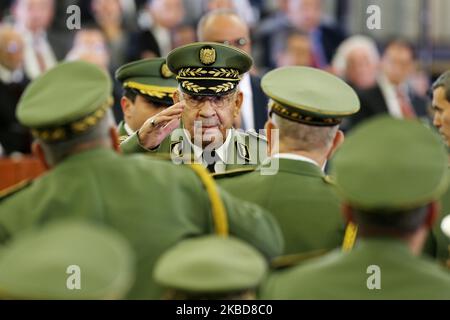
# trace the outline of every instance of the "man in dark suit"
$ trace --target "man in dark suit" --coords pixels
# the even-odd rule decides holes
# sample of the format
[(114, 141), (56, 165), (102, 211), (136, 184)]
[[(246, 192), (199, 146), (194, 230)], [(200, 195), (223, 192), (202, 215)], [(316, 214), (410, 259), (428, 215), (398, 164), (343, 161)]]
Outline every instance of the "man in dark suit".
[(31, 138), (27, 130), (19, 124), (15, 116), (16, 106), (29, 80), (25, 76), (23, 70), (23, 56), (24, 44), (20, 34), (11, 27), (7, 26), (0, 27), (0, 123), (0, 145), (6, 155), (16, 152), (26, 153), (30, 153)]
[[(251, 45), (250, 32), (246, 23), (239, 16), (235, 11), (231, 10), (220, 9), (212, 11), (204, 16), (200, 21), (197, 30), (198, 37), (199, 41), (218, 42), (234, 46), (242, 50), (251, 55)], [(267, 119), (267, 99), (260, 87), (260, 78), (250, 71), (250, 73), (245, 74), (240, 84), (240, 88), (244, 95), (244, 101), (241, 110), (241, 117), (235, 120), (235, 126), (247, 130), (262, 130)]]
[(360, 91), (359, 95), (361, 103), (361, 110), (352, 120), (352, 126), (373, 116), (382, 113), (387, 113), (397, 118), (418, 118), (429, 122), (429, 115), (427, 109), (427, 100), (415, 93), (408, 85), (408, 80), (414, 69), (414, 48), (408, 43), (402, 40), (393, 40), (387, 45), (382, 58), (381, 68), (381, 72), (378, 77), (376, 85), (371, 88)]

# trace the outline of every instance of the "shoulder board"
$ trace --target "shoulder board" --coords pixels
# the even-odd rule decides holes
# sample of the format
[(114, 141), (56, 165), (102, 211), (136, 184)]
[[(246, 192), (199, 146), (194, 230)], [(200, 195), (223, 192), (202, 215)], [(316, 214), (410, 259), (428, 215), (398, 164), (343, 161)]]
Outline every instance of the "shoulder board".
[(215, 180), (226, 178), (229, 178), (243, 175), (249, 173), (254, 172), (256, 169), (256, 167), (251, 166), (247, 166), (250, 168), (243, 168), (232, 170), (222, 173), (215, 173), (211, 175)]
[(289, 268), (297, 265), (302, 263), (307, 260), (314, 258), (319, 257), (329, 252), (329, 250), (324, 249), (322, 250), (317, 250), (304, 253), (295, 254), (282, 256), (276, 258), (272, 260), (271, 265), (272, 268), (276, 269), (280, 269)]
[(328, 184), (333, 185), (335, 185), (335, 182), (333, 177), (329, 175), (327, 175), (323, 177), (323, 181)]
[(30, 186), (33, 182), (33, 180), (26, 180), (22, 181), (17, 184), (5, 189), (0, 191), (0, 202), (1, 202), (21, 191), (25, 189)]

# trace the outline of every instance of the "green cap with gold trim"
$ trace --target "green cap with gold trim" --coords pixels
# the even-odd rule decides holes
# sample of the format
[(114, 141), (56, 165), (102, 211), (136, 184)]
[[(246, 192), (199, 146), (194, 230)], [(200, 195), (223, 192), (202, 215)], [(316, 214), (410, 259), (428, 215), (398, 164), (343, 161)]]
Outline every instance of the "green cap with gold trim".
[(337, 190), (344, 200), (356, 208), (378, 212), (395, 212), (402, 209), (406, 210), (416, 208), (438, 199), (447, 190), (448, 182), (448, 156), (446, 149), (437, 135), (418, 121), (394, 119), (388, 116), (379, 116), (356, 127), (349, 135), (341, 148), (337, 152), (332, 162), (332, 172)]
[(66, 140), (85, 133), (95, 126), (105, 115), (107, 111), (112, 105), (113, 100), (111, 96), (112, 90), (112, 83), (108, 74), (95, 65), (86, 62), (76, 61), (63, 63), (50, 70), (32, 82), (22, 96), (18, 104), (17, 117), (21, 124), (32, 129), (33, 136), (47, 142), (54, 142)]
[(175, 76), (169, 69), (164, 58), (155, 58), (153, 59), (145, 59), (129, 63), (119, 68), (115, 74), (116, 79), (121, 82), (124, 88), (128, 88), (134, 90), (138, 93), (144, 95), (149, 98), (150, 101), (169, 106), (173, 104), (172, 96), (178, 86)]
[(170, 52), (167, 58), (167, 63), (170, 70), (175, 74), (183, 92), (192, 95), (226, 95), (236, 90), (243, 74), (249, 71), (253, 63), (252, 58), (245, 52), (237, 48), (217, 43), (207, 42), (197, 42), (177, 48)]
[(28, 230), (15, 237), (0, 249), (0, 299), (60, 299), (64, 300), (85, 299), (121, 299), (127, 294), (134, 281), (135, 267), (135, 257), (131, 247), (125, 239), (115, 231), (109, 228), (81, 221), (65, 220)]
[(206, 236), (184, 240), (163, 254), (155, 265), (154, 276), (155, 281), (165, 288), (194, 293), (217, 293), (238, 291), (256, 288), (263, 279), (267, 270), (267, 262), (261, 254), (248, 244), (236, 238), (215, 236)]
[(317, 69), (306, 67), (282, 67), (274, 70), (266, 74), (262, 79), (261, 86), (266, 95), (272, 100), (269, 103), (269, 111), (289, 120), (305, 124), (319, 126), (332, 126), (340, 124), (343, 118), (354, 114), (360, 110), (360, 103), (356, 93), (349, 85), (337, 77), (327, 72)]

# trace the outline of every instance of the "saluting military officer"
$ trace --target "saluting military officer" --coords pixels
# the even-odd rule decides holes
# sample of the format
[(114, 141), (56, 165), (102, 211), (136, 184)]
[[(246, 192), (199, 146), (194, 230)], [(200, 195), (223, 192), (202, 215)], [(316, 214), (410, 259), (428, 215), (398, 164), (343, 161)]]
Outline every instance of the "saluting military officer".
[(121, 299), (125, 297), (134, 280), (135, 257), (132, 248), (124, 238), (114, 230), (83, 221), (69, 220), (52, 223), (43, 227), (37, 227), (23, 233), (2, 249), (2, 255), (0, 259), (0, 299), (17, 299), (62, 300), (89, 299), (100, 300)]
[[(442, 209), (439, 221), (434, 227), (430, 236), (428, 245), (425, 251), (435, 257), (450, 270), (450, 188), (441, 199)], [(450, 71), (448, 71), (440, 76), (436, 82), (432, 85), (433, 95), (433, 102), (434, 116), (433, 123), (439, 131), (444, 141), (448, 148), (450, 147)]]
[(176, 49), (169, 53), (167, 60), (168, 67), (175, 74), (179, 84), (179, 89), (174, 95), (175, 105), (148, 120), (139, 131), (121, 144), (122, 150), (126, 153), (145, 150), (155, 153), (171, 154), (173, 160), (177, 163), (202, 163), (211, 173), (219, 173), (238, 168), (249, 166), (256, 166), (267, 157), (266, 140), (254, 132), (244, 133), (233, 129), (234, 119), (240, 117), (240, 110), (243, 100), (243, 95), (239, 88), (239, 84), (242, 75), (249, 71), (252, 65), (252, 58), (242, 50), (222, 44), (205, 42), (197, 42)]
[(30, 227), (47, 223), (65, 217), (81, 217), (111, 226), (123, 234), (133, 247), (138, 260), (136, 278), (128, 297), (146, 299), (159, 298), (162, 289), (153, 282), (151, 278), (154, 263), (161, 253), (184, 238), (212, 233), (225, 234), (230, 233), (248, 242), (269, 258), (280, 254), (282, 249), (282, 239), (278, 228), (271, 215), (253, 205), (236, 200), (225, 192), (219, 192), (206, 169), (200, 166), (176, 166), (169, 162), (154, 159), (145, 155), (121, 156), (112, 149), (118, 149), (117, 133), (110, 108), (111, 81), (107, 74), (95, 66), (85, 62), (73, 62), (62, 64), (49, 71), (30, 85), (20, 101), (17, 114), (20, 122), (31, 129), (37, 141), (33, 148), (44, 164), (50, 169), (48, 173), (19, 191), (0, 196), (0, 243), (16, 236)]
[[(308, 254), (313, 254), (333, 249), (342, 244), (345, 226), (343, 225), (340, 213), (340, 203), (323, 171), (326, 164), (344, 140), (344, 134), (338, 129), (342, 119), (357, 112), (360, 105), (356, 94), (353, 89), (340, 79), (326, 72), (316, 69), (304, 67), (286, 67), (271, 71), (262, 78), (262, 90), (270, 97), (269, 108), (269, 121), (265, 124), (272, 155), (270, 161), (254, 172), (232, 172), (217, 176), (218, 182), (222, 187), (237, 197), (256, 203), (272, 212), (279, 223), (285, 240), (285, 255), (295, 255), (294, 260)], [(262, 173), (270, 168), (277, 170), (276, 174), (268, 175)], [(278, 130), (279, 136), (278, 140), (272, 130)], [(275, 149), (278, 142), (279, 148)]]
[(163, 254), (155, 265), (154, 274), (155, 281), (168, 290), (162, 298), (169, 300), (254, 300), (256, 296), (256, 289), (265, 277), (268, 268), (267, 262), (261, 254), (244, 242), (233, 237), (205, 236), (182, 241)]
[(344, 217), (358, 226), (359, 239), (354, 249), (349, 252), (337, 251), (300, 266), (272, 276), (264, 286), (261, 297), (267, 299), (450, 299), (450, 275), (436, 263), (420, 255), (427, 234), (438, 217), (439, 209), (438, 201), (448, 187), (447, 166), (447, 152), (436, 134), (418, 122), (381, 116), (368, 122), (357, 128), (351, 133), (333, 160), (333, 172), (337, 190), (344, 202)]
[(121, 67), (117, 70), (115, 75), (116, 79), (122, 83), (124, 92), (120, 102), (124, 116), (124, 120), (119, 125), (120, 142), (126, 140), (129, 136), (133, 134), (143, 125), (145, 121), (167, 108), (173, 105), (172, 95), (177, 90), (177, 82), (173, 73), (168, 69), (165, 58), (154, 58), (141, 60), (129, 63)]

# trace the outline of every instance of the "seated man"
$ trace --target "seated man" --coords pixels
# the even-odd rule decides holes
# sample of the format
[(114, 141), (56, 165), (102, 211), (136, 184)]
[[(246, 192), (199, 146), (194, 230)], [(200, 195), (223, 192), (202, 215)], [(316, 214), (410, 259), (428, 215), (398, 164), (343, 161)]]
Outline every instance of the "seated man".
[(106, 73), (94, 65), (84, 62), (72, 62), (59, 65), (32, 83), (18, 106), (18, 119), (25, 126), (31, 128), (36, 141), (33, 150), (49, 170), (47, 174), (18, 190), (0, 196), (0, 243), (10, 240), (29, 228), (64, 218), (82, 218), (113, 227), (129, 241), (137, 257), (137, 275), (128, 298), (155, 299), (160, 297), (162, 289), (151, 280), (153, 266), (160, 254), (182, 239), (216, 232), (222, 235), (230, 233), (252, 244), (268, 258), (276, 256), (282, 252), (282, 240), (278, 227), (270, 215), (254, 205), (237, 201), (225, 192), (219, 192), (205, 169), (200, 166), (175, 166), (171, 163), (140, 155), (127, 157), (117, 154), (119, 144), (110, 106), (111, 81)]
[(116, 79), (121, 83), (124, 90), (123, 96), (120, 102), (124, 116), (124, 120), (119, 125), (119, 133), (121, 141), (125, 141), (129, 136), (133, 134), (143, 125), (145, 121), (173, 104), (172, 95), (176, 91), (177, 85), (174, 74), (168, 69), (165, 58), (156, 58), (154, 59), (146, 59), (129, 63), (119, 68), (116, 72)]
[(213, 173), (219, 173), (238, 168), (249, 166), (256, 166), (266, 158), (266, 141), (255, 133), (246, 134), (238, 131), (233, 128), (234, 119), (239, 116), (243, 100), (243, 95), (239, 88), (239, 83), (242, 75), (249, 71), (252, 65), (252, 60), (248, 54), (236, 48), (216, 43), (200, 42), (175, 49), (167, 56), (167, 65), (172, 72), (177, 75), (179, 90), (175, 92), (174, 99), (175, 105), (146, 121), (139, 131), (121, 144), (121, 149), (126, 153), (135, 152), (139, 150), (172, 155), (172, 160), (177, 163), (201, 163)]
[(448, 188), (447, 166), (448, 156), (444, 147), (434, 133), (418, 122), (394, 119), (387, 116), (380, 116), (355, 129), (334, 159), (334, 174), (337, 191), (343, 200), (343, 212), (346, 220), (357, 224), (360, 239), (353, 251), (348, 252), (336, 251), (309, 263), (272, 276), (266, 284), (261, 296), (266, 299), (450, 299), (450, 275), (433, 262), (420, 255), (428, 233), (438, 217), (439, 211), (438, 200)]

